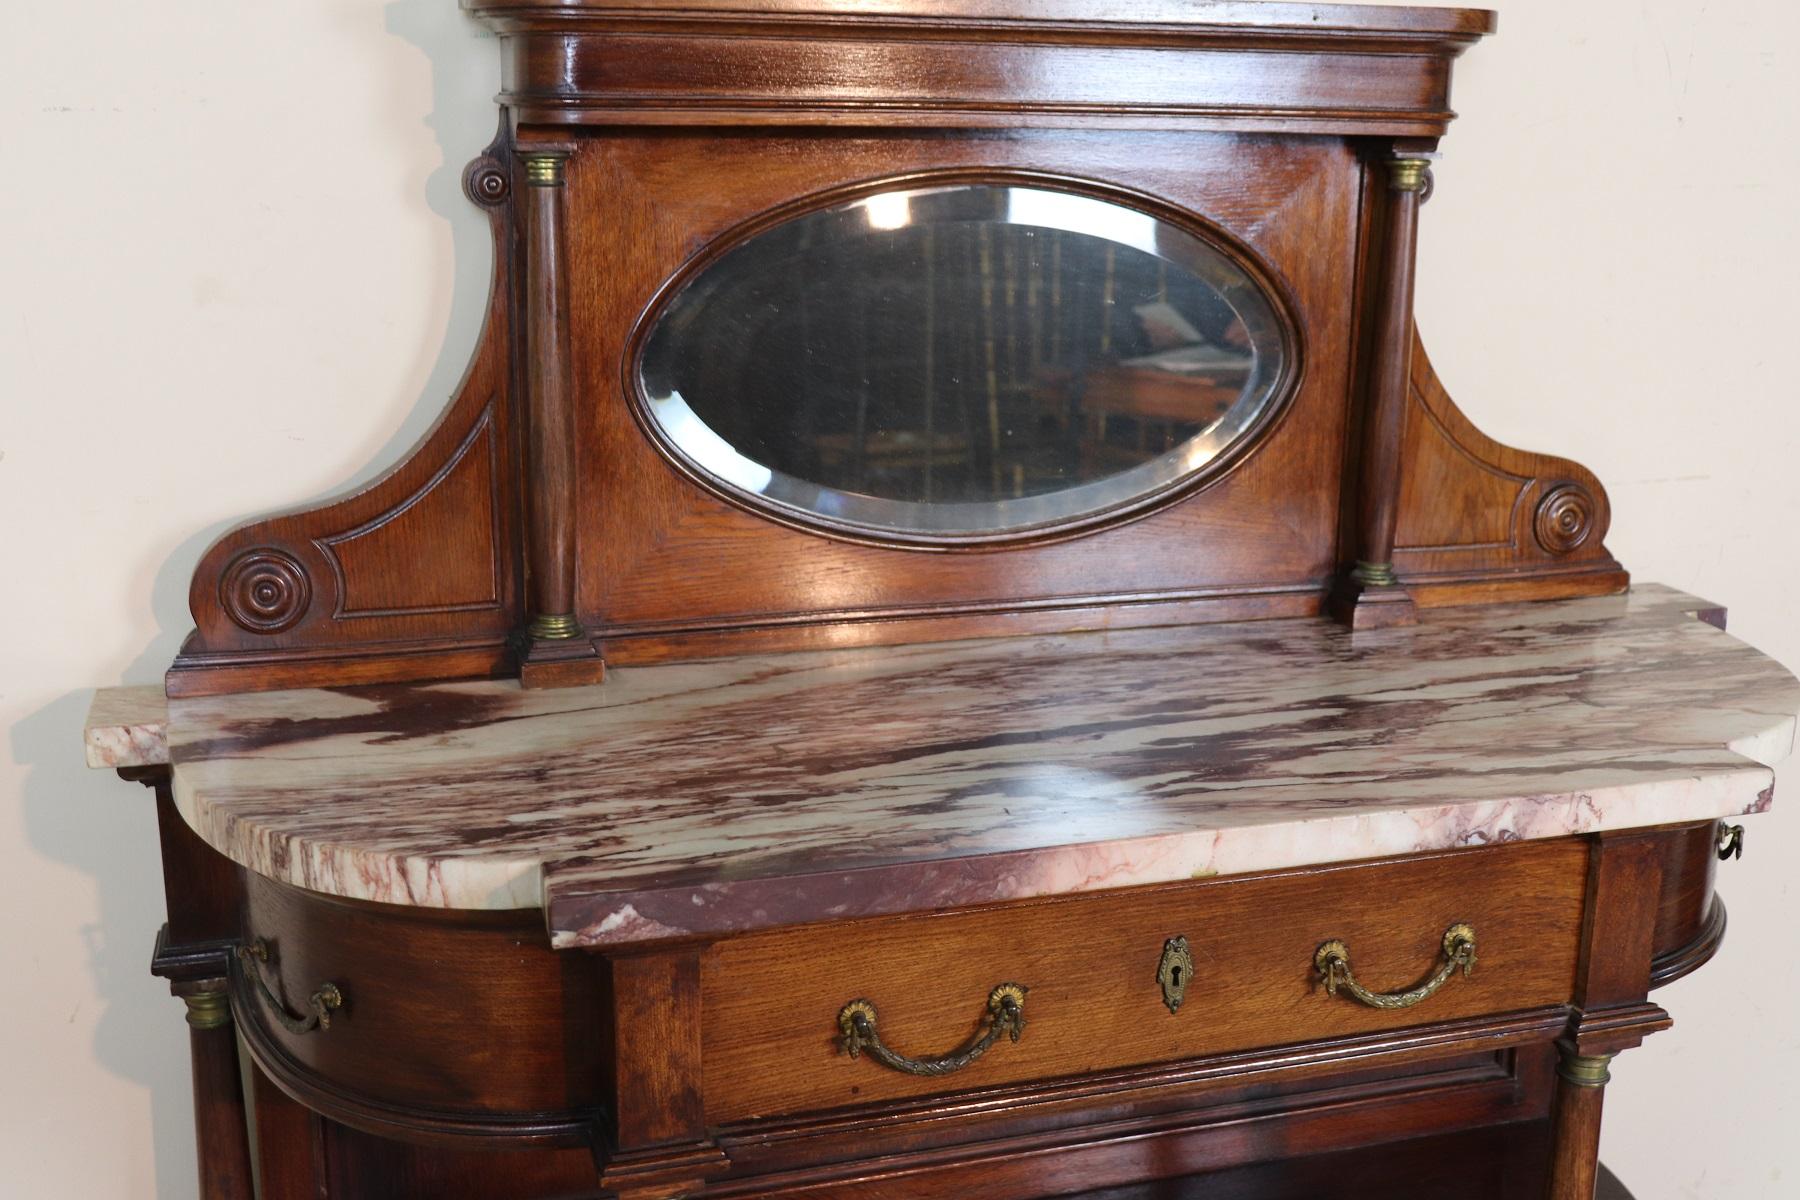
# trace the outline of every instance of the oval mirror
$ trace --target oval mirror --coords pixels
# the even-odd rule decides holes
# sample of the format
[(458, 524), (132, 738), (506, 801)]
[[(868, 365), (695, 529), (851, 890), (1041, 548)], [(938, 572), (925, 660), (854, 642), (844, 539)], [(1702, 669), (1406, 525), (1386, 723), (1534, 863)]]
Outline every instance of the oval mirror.
[(660, 435), (693, 470), (720, 487), (813, 523), (902, 540), (984, 539), (1074, 522), (1136, 504), (1192, 480), (1267, 417), (1289, 369), (1289, 343), (1273, 300), (1231, 255), (1197, 235), (1139, 210), (1082, 195), (1026, 186), (956, 185), (886, 192), (797, 216), (738, 243), (699, 270), (661, 307), (644, 341), (638, 369), (643, 398)]

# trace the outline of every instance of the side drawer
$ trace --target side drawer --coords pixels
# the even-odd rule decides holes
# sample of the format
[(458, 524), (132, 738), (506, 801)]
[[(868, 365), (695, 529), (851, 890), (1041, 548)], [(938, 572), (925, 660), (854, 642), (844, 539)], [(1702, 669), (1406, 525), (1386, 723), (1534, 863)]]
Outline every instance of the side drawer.
[[(705, 959), (703, 1041), (707, 1119), (712, 1124), (1058, 1078), (1567, 1003), (1577, 963), (1587, 858), (1585, 842), (1566, 839), (1128, 890), (925, 915), (860, 921), (748, 935), (714, 945)], [(841, 1051), (837, 1014), (854, 998), (872, 1002), (882, 1043), (907, 1056), (936, 1056), (966, 1043), (986, 1025), (988, 994), (1004, 981), (1026, 985), (1025, 1029), (1016, 1044), (1003, 1037), (981, 1058), (945, 1077), (917, 1077)], [(1459, 922), (1475, 929), (1478, 964), (1412, 1008), (1371, 1008), (1346, 993), (1327, 995), (1314, 956), (1327, 939), (1346, 943), (1358, 982), (1379, 992), (1409, 989), (1444, 965), (1444, 933)], [(1194, 971), (1178, 1013), (1165, 1007), (1157, 970), (1169, 938), (1187, 938)]]

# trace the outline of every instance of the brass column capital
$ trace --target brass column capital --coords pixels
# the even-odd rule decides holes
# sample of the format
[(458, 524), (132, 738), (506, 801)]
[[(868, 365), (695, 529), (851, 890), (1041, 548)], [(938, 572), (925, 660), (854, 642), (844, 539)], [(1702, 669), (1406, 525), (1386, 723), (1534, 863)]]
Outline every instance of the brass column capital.
[(1430, 159), (1422, 157), (1396, 157), (1388, 161), (1390, 187), (1394, 190), (1403, 192), (1422, 193), (1428, 190), (1431, 164)]
[(187, 1007), (186, 1021), (193, 1028), (199, 1030), (212, 1030), (231, 1025), (232, 1016), (228, 994), (222, 989), (185, 994), (181, 997)]
[(570, 154), (565, 151), (538, 151), (523, 153), (522, 158), (527, 186), (535, 187), (561, 187), (565, 180), (564, 168)]
[(1610, 1063), (1615, 1056), (1611, 1054), (1599, 1055), (1587, 1055), (1575, 1054), (1565, 1051), (1561, 1054), (1558, 1070), (1559, 1077), (1570, 1085), (1583, 1088), (1603, 1088), (1610, 1080)]

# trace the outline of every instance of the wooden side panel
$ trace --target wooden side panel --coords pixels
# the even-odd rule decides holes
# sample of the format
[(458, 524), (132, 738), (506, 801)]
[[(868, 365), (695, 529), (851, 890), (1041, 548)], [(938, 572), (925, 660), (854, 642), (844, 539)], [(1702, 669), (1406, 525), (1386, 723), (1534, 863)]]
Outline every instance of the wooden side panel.
[(1436, 374), (1415, 329), (1410, 409), (1405, 432), (1404, 468), (1395, 551), (1395, 569), (1418, 604), (1428, 606), (1515, 599), (1541, 599), (1612, 593), (1625, 589), (1629, 577), (1602, 544), (1611, 518), (1605, 490), (1590, 471), (1568, 460), (1509, 448), (1482, 434), (1457, 407)]
[(464, 179), (473, 198), (493, 213), (496, 263), (484, 337), (453, 401), (411, 455), (374, 483), (334, 501), (250, 522), (224, 535), (205, 553), (194, 575), (189, 600), (196, 626), (165, 680), (170, 696), (290, 687), (497, 674), (506, 666), (505, 636), (520, 621), (518, 478), (511, 347), (512, 274), (507, 212), (513, 190), (506, 147), (497, 145), (473, 164)]

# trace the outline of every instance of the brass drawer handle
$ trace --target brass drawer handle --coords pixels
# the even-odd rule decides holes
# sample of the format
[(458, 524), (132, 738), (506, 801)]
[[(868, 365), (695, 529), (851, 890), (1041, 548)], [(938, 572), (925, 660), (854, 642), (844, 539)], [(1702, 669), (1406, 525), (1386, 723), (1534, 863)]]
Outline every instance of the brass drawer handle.
[(1721, 861), (1742, 858), (1745, 831), (1742, 825), (1722, 825), (1718, 829), (1716, 844), (1717, 857)]
[(1399, 993), (1379, 993), (1371, 991), (1356, 981), (1353, 974), (1347, 945), (1341, 940), (1331, 940), (1318, 947), (1313, 964), (1324, 980), (1328, 997), (1335, 997), (1340, 987), (1362, 1004), (1381, 1009), (1396, 1009), (1412, 1007), (1433, 995), (1460, 969), (1467, 978), (1476, 964), (1476, 934), (1470, 925), (1458, 923), (1447, 929), (1442, 940), (1444, 963), (1430, 978), (1413, 989)]
[(274, 993), (263, 976), (260, 965), (272, 963), (273, 953), (266, 940), (259, 937), (237, 948), (237, 958), (245, 973), (258, 990), (265, 1004), (284, 1028), (296, 1035), (307, 1033), (315, 1029), (328, 1030), (331, 1024), (331, 1013), (343, 1005), (343, 997), (339, 988), (332, 982), (324, 982), (308, 998), (309, 1014), (302, 1017), (291, 1014), (280, 997)]
[(942, 1056), (915, 1059), (901, 1054), (881, 1043), (876, 1027), (876, 1007), (866, 999), (851, 1000), (837, 1015), (842, 1047), (854, 1059), (865, 1051), (877, 1062), (896, 1071), (919, 1076), (943, 1076), (962, 1069), (980, 1057), (1005, 1033), (1016, 1043), (1020, 1038), (1025, 1025), (1022, 1009), (1028, 989), (1021, 984), (1003, 983), (993, 989), (987, 1001), (988, 1018), (986, 1030), (965, 1046)]

